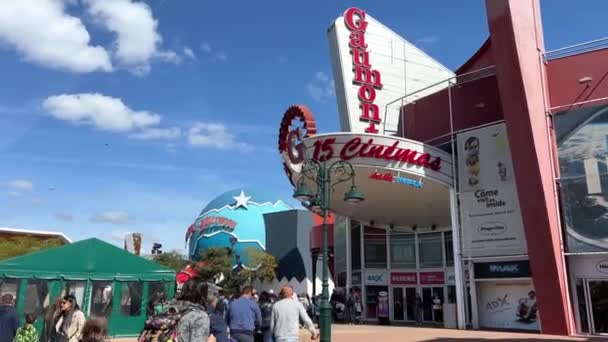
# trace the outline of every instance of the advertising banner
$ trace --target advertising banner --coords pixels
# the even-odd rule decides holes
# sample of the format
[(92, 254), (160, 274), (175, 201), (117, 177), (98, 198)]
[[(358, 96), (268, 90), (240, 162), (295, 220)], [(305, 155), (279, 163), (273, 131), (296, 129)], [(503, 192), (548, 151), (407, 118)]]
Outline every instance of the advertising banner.
[(390, 280), (392, 285), (416, 285), (417, 283), (417, 273), (415, 272), (391, 272), (391, 278)]
[(527, 250), (516, 186), (513, 171), (510, 149), (504, 124), (498, 124), (462, 133), (457, 135), (460, 200), (460, 207), (462, 220), (463, 242), (462, 252), (465, 257), (478, 257), (526, 254)]
[(478, 282), (478, 301), (479, 319), (480, 327), (485, 328), (515, 329), (530, 330), (539, 330), (538, 316), (539, 316), (536, 300), (536, 295), (531, 282), (509, 282), (505, 283), (497, 282)]
[(445, 284), (445, 276), (444, 272), (440, 271), (435, 271), (431, 272), (421, 272), (420, 275), (420, 284), (425, 285), (441, 285)]

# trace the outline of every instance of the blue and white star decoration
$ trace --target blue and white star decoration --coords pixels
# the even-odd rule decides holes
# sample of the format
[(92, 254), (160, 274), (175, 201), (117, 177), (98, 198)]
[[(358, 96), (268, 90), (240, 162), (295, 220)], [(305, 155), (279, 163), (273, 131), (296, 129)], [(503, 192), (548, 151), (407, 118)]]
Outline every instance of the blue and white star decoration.
[(236, 202), (236, 203), (233, 207), (233, 209), (237, 209), (238, 208), (243, 207), (246, 209), (247, 209), (247, 205), (249, 201), (251, 198), (251, 196), (246, 196), (243, 190), (242, 189), (239, 196), (234, 196), (233, 198)]

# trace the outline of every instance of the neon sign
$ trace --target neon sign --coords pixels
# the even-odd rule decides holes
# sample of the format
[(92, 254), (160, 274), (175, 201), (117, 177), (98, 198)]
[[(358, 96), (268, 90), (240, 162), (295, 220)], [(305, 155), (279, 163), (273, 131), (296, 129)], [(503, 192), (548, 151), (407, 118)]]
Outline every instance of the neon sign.
[[(390, 146), (374, 144), (374, 138), (369, 138), (366, 143), (359, 137), (351, 139), (343, 145), (338, 154), (340, 159), (345, 160), (349, 160), (355, 158), (371, 158), (388, 160), (410, 164), (418, 165), (438, 172), (441, 168), (441, 157), (433, 157), (428, 153), (421, 153), (415, 150), (399, 148), (399, 141), (396, 141)], [(320, 161), (325, 161), (333, 158), (335, 154), (334, 144), (337, 138), (327, 138), (325, 139), (320, 139), (314, 142), (314, 149), (312, 159)]]
[(373, 172), (369, 178), (372, 179), (390, 182), (395, 183), (403, 184), (418, 188), (422, 188), (424, 184), (421, 179), (417, 181), (408, 178), (395, 176), (390, 173), (391, 172), (382, 174), (377, 172)]
[(206, 217), (200, 221), (199, 228), (203, 234), (208, 234), (219, 231), (226, 231), (233, 232), (237, 224), (236, 222), (227, 218), (216, 216)]
[(366, 14), (363, 10), (356, 8), (349, 8), (344, 15), (345, 25), (351, 33), (349, 36), (349, 45), (352, 58), (352, 63), (354, 76), (353, 83), (359, 85), (358, 98), (359, 98), (361, 111), (360, 120), (370, 124), (364, 131), (368, 133), (379, 133), (376, 127), (381, 121), (378, 105), (373, 103), (376, 98), (376, 89), (380, 90), (383, 86), (380, 72), (372, 68), (365, 38), (366, 29), (369, 23), (365, 20)]

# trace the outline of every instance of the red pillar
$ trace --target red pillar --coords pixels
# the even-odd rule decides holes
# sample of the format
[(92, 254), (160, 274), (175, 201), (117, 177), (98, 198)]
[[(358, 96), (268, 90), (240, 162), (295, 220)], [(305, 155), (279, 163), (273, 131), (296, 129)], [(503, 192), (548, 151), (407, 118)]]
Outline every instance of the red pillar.
[(515, 175), (527, 243), (528, 251), (537, 297), (542, 332), (547, 334), (566, 335), (572, 333), (572, 316), (569, 307), (567, 280), (562, 253), (557, 211), (558, 204), (554, 194), (555, 189), (550, 152), (552, 145), (547, 133), (547, 123), (545, 114), (544, 85), (544, 65), (541, 58), (544, 50), (539, 0), (486, 0), (486, 4), (493, 56), (496, 65), (499, 90), (511, 148)]

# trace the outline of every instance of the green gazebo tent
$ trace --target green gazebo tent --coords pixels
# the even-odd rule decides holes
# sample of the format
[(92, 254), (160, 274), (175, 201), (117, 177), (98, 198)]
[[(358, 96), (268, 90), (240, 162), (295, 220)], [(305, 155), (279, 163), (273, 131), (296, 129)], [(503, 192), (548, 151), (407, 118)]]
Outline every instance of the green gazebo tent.
[(58, 298), (66, 294), (74, 294), (85, 316), (104, 316), (108, 319), (111, 336), (133, 336), (139, 333), (150, 310), (150, 302), (161, 292), (171, 299), (175, 290), (175, 271), (133, 254), (96, 238), (86, 240), (9, 259), (0, 262), (0, 295), (10, 293), (16, 296), (16, 307), (19, 314), (32, 313), (38, 315), (37, 325), (40, 329), (47, 308)]

